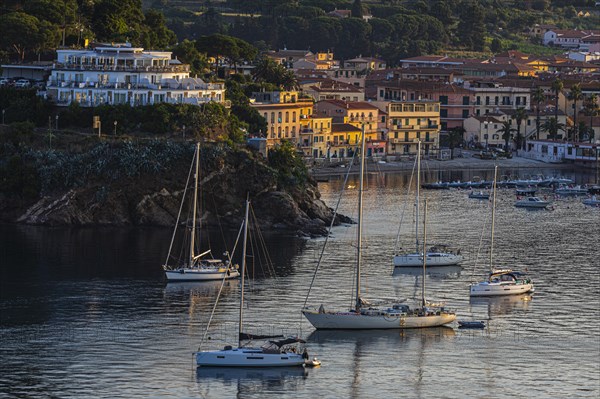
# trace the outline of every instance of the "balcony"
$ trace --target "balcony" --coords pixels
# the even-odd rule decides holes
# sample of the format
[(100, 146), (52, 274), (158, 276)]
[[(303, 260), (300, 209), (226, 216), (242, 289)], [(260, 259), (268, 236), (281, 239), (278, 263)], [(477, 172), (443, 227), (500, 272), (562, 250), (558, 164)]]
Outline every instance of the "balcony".
[(54, 70), (86, 71), (104, 71), (111, 72), (109, 71), (130, 72), (169, 72), (174, 73), (191, 71), (189, 65), (150, 66), (116, 65), (105, 65), (83, 64), (54, 63)]

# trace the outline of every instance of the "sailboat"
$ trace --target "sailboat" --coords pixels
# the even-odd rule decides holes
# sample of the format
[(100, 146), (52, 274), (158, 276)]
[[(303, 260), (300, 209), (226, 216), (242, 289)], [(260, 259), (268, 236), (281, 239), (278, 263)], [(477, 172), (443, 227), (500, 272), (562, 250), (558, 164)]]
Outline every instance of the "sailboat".
[[(196, 366), (229, 367), (278, 367), (301, 366), (308, 360), (306, 352), (301, 354), (291, 349), (293, 344), (306, 342), (296, 337), (268, 336), (259, 336), (247, 334), (243, 332), (244, 286), (245, 281), (246, 255), (248, 236), (248, 223), (250, 202), (246, 200), (246, 206), (244, 228), (242, 264), (241, 269), (241, 278), (239, 318), (238, 323), (239, 328), (238, 335), (238, 348), (227, 345), (222, 350), (204, 351), (195, 352)], [(259, 347), (244, 346), (243, 342), (255, 339), (272, 338), (276, 337), (282, 338), (277, 340), (269, 340), (263, 345)]]
[(421, 252), (419, 240), (419, 205), (420, 201), (419, 197), (420, 191), (420, 166), (421, 144), (419, 140), (417, 155), (417, 182), (416, 186), (415, 211), (416, 218), (415, 223), (415, 234), (416, 250), (414, 253), (396, 254), (393, 259), (394, 267), (411, 267), (420, 266), (423, 261), (423, 253), (425, 253), (427, 258), (427, 262), (430, 267), (435, 266), (447, 266), (459, 264), (464, 258), (460, 255), (459, 250), (455, 253), (449, 251), (445, 245), (437, 245), (426, 251)]
[(490, 256), (489, 260), (490, 266), (490, 272), (488, 277), (485, 281), (472, 283), (470, 286), (470, 297), (483, 296), (492, 296), (511, 295), (528, 293), (534, 291), (533, 282), (523, 273), (509, 269), (495, 269), (493, 263), (493, 253), (496, 197), (497, 166), (496, 165), (494, 175), (493, 190), (492, 215), (490, 249)]
[[(203, 281), (227, 279), (239, 277), (238, 266), (231, 263), (230, 259), (223, 260), (208, 257), (211, 253), (211, 248), (199, 253), (196, 252), (197, 240), (196, 241), (197, 225), (198, 190), (200, 155), (200, 145), (198, 142), (189, 172), (188, 179), (182, 198), (166, 261), (163, 266), (167, 280), (171, 282), (178, 281)], [(192, 219), (192, 225), (189, 231), (189, 246), (187, 256), (182, 260), (176, 260), (176, 265), (170, 265), (173, 253), (173, 246), (178, 227), (189, 186), (191, 173), (195, 167), (194, 181)]]
[(427, 257), (422, 257), (423, 275), (421, 306), (412, 309), (406, 304), (392, 304), (388, 307), (378, 308), (371, 305), (361, 297), (362, 235), (362, 222), (363, 216), (362, 204), (364, 177), (365, 143), (364, 126), (362, 136), (358, 204), (357, 243), (356, 280), (355, 304), (354, 308), (344, 311), (328, 311), (322, 305), (317, 309), (304, 306), (302, 313), (316, 329), (397, 329), (431, 327), (441, 326), (453, 322), (456, 317), (455, 313), (445, 310), (443, 306), (428, 303), (425, 299), (425, 272)]

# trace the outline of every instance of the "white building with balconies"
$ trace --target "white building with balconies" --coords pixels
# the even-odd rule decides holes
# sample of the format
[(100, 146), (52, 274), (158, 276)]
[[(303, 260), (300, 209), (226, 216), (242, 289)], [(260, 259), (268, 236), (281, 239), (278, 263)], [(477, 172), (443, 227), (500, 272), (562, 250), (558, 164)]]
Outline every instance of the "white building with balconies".
[(75, 102), (84, 107), (125, 104), (133, 106), (162, 103), (179, 104), (194, 104), (198, 105), (209, 102), (225, 103), (225, 88), (223, 83), (206, 83), (202, 79), (190, 77), (189, 66), (171, 58), (173, 53), (162, 51), (146, 51), (142, 48), (132, 47), (129, 43), (124, 44), (96, 45), (89, 49), (57, 49), (57, 59), (47, 83), (47, 97), (58, 105), (65, 106)]

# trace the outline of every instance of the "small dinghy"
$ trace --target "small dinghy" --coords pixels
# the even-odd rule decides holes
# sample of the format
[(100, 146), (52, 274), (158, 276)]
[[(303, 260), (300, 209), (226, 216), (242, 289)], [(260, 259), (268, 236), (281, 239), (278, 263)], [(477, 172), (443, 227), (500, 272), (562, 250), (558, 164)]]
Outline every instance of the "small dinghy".
[(321, 366), (321, 361), (314, 357), (313, 359), (309, 359), (305, 360), (305, 366), (308, 367), (317, 367)]
[(480, 329), (485, 328), (485, 322), (481, 321), (458, 321), (459, 327), (460, 328), (465, 328)]

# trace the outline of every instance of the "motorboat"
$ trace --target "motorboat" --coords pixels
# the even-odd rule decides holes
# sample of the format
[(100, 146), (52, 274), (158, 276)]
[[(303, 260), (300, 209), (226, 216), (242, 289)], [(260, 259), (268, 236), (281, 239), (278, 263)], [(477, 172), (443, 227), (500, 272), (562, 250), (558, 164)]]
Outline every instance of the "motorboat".
[[(362, 213), (362, 198), (364, 190), (365, 133), (363, 125), (360, 155), (360, 170), (358, 202), (357, 241), (356, 249), (357, 253), (355, 269), (356, 274), (354, 286), (356, 290), (354, 294), (355, 302), (351, 309), (346, 308), (340, 311), (334, 310), (326, 310), (322, 303), (318, 308), (305, 306), (310, 292), (307, 295), (302, 312), (308, 321), (318, 330), (328, 329), (357, 330), (406, 329), (443, 326), (452, 322), (456, 319), (456, 314), (445, 309), (444, 305), (432, 303), (425, 299), (425, 281), (427, 256), (421, 257), (422, 273), (421, 298), (419, 306), (412, 308), (408, 305), (400, 303), (392, 303), (388, 305), (379, 307), (372, 304), (362, 298), (361, 286), (362, 246), (362, 226), (363, 220)], [(423, 248), (426, 244), (426, 223), (424, 223), (423, 234)], [(425, 201), (424, 221), (426, 220), (427, 210), (427, 201)], [(421, 152), (421, 142), (418, 141), (418, 152)]]
[(532, 208), (546, 208), (550, 203), (549, 201), (545, 201), (541, 199), (538, 197), (532, 196), (534, 197), (529, 197), (519, 200), (516, 201), (514, 205), (517, 207)]
[[(495, 169), (493, 190), (492, 215), (490, 245), (489, 268), (490, 271), (488, 277), (483, 281), (470, 283), (470, 297), (485, 296), (500, 296), (529, 293), (534, 291), (533, 282), (521, 272), (514, 271), (511, 269), (496, 269), (493, 262), (494, 242), (495, 218), (496, 193), (497, 189), (495, 184), (497, 174), (497, 165)], [(538, 197), (529, 197), (528, 200), (530, 200)]]
[(586, 205), (600, 207), (600, 198), (599, 200), (595, 195), (590, 198), (587, 198), (582, 201), (582, 203)]
[(555, 194), (566, 196), (567, 195), (588, 195), (589, 192), (587, 187), (583, 187), (578, 185), (576, 186), (561, 186), (555, 190)]
[(485, 322), (483, 321), (466, 321), (458, 320), (459, 328), (480, 329), (486, 328), (485, 327)]
[(478, 199), (489, 200), (491, 194), (480, 191), (479, 192), (471, 191), (468, 196), (469, 198), (474, 199)]
[[(199, 242), (196, 238), (200, 227), (197, 222), (198, 216), (198, 193), (200, 174), (200, 144), (197, 143), (196, 148), (188, 176), (188, 180), (183, 194), (166, 261), (163, 265), (166, 277), (169, 282), (194, 281), (206, 281), (236, 278), (240, 276), (238, 265), (232, 263), (227, 252), (225, 260), (213, 258), (211, 248), (200, 252), (198, 246)], [(182, 213), (184, 203), (188, 192), (192, 195), (190, 202), (192, 209), (192, 222), (190, 227), (187, 222), (183, 248), (179, 251), (174, 250), (174, 243)], [(190, 177), (195, 168), (193, 191), (190, 182)], [(174, 253), (180, 254), (181, 258), (175, 258)]]
[(503, 270), (495, 270), (489, 274), (488, 280), (471, 285), (470, 290), (470, 296), (489, 296), (512, 295), (523, 294), (533, 292), (534, 288), (531, 279), (526, 276), (526, 274), (508, 269)]
[(525, 196), (535, 196), (537, 190), (534, 188), (516, 188), (516, 195), (520, 197)]

